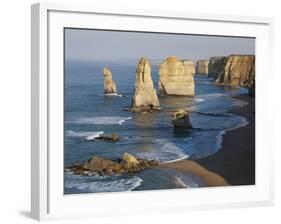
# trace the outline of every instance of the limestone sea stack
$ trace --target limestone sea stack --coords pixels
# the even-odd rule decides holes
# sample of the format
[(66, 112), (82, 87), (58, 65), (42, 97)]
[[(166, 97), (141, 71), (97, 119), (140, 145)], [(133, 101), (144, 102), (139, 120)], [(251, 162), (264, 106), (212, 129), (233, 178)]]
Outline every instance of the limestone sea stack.
[(196, 64), (196, 74), (203, 75), (208, 75), (208, 70), (209, 60), (198, 60)]
[(141, 58), (138, 63), (136, 71), (135, 84), (134, 92), (133, 97), (131, 103), (131, 110), (133, 111), (154, 110), (159, 110), (160, 106), (156, 91), (154, 88), (153, 83), (151, 76), (151, 68), (149, 60), (145, 58)]
[(190, 62), (182, 61), (178, 60), (176, 57), (172, 56), (167, 58), (160, 64), (159, 71), (159, 90), (162, 95), (169, 95), (190, 96), (194, 96), (194, 88), (195, 88), (193, 75), (195, 71), (194, 68), (194, 64), (193, 67), (186, 64), (190, 64)]
[(209, 61), (208, 68), (208, 77), (212, 77), (216, 80), (220, 74), (221, 75), (224, 71), (224, 69), (227, 61), (227, 57), (211, 57)]
[(230, 55), (227, 59), (227, 60), (226, 64), (224, 68), (224, 72), (220, 74), (216, 81), (217, 84), (230, 85), (237, 85), (247, 87), (249, 87), (253, 85), (255, 76), (255, 56), (253, 55)]
[(112, 80), (112, 76), (111, 72), (108, 68), (104, 68), (103, 70), (104, 84), (104, 93), (107, 94), (116, 94), (117, 92), (116, 86), (114, 81)]
[(187, 69), (194, 75), (195, 75), (195, 66), (193, 61), (189, 59), (184, 60), (182, 61), (184, 66), (186, 66)]

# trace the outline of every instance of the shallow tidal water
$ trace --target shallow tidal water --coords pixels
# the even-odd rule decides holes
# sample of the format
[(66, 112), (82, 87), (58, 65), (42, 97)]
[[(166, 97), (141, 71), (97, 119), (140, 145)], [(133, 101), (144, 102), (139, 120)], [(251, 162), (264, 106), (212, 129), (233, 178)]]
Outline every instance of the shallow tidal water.
[[(246, 102), (232, 97), (237, 95), (247, 93), (247, 89), (219, 86), (213, 85), (213, 80), (204, 76), (195, 75), (195, 97), (158, 96), (162, 108), (161, 112), (147, 113), (134, 113), (124, 110), (130, 106), (134, 85), (137, 61), (133, 61), (111, 62), (101, 61), (97, 62), (77, 61), (66, 61), (65, 66), (65, 131), (64, 160), (65, 166), (78, 162), (84, 161), (95, 155), (110, 159), (116, 159), (121, 158), (123, 153), (127, 152), (138, 157), (148, 159), (154, 159), (164, 163), (181, 160), (186, 158), (195, 159), (209, 156), (221, 149), (222, 135), (228, 130), (234, 129), (247, 124), (247, 120), (243, 117), (227, 113), (232, 108), (244, 106)], [(91, 176), (87, 177), (77, 176), (70, 173), (65, 173), (65, 194), (146, 190), (170, 189), (184, 187), (191, 188), (204, 186), (204, 182), (199, 177), (169, 169), (154, 168), (144, 170), (140, 172), (109, 177)], [(190, 118), (193, 129), (188, 131), (175, 131), (171, 121), (171, 112), (182, 107), (190, 112)], [(118, 96), (104, 96), (103, 91), (103, 81), (102, 70), (105, 66), (111, 70), (118, 92)], [(114, 133), (121, 137), (120, 141), (111, 142), (88, 140), (101, 134), (109, 134)], [(152, 65), (152, 76), (156, 90), (157, 88), (158, 74), (157, 65)]]

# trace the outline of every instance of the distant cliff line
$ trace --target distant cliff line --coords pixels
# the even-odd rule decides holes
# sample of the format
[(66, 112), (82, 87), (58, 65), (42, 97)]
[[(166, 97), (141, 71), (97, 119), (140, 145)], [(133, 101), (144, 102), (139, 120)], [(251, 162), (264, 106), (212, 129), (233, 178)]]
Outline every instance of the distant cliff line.
[[(174, 56), (169, 56), (159, 64), (158, 69), (159, 78), (158, 83), (159, 94), (164, 95), (187, 96), (195, 96), (195, 88), (194, 75), (197, 74), (207, 75), (208, 77), (212, 77), (217, 85), (230, 85), (247, 87), (249, 90), (249, 95), (254, 96), (255, 90), (255, 55), (233, 55), (228, 56), (217, 56), (209, 58), (209, 60), (198, 60), (195, 66), (193, 61), (189, 59), (181, 60)], [(147, 58), (141, 58), (138, 63), (136, 71), (135, 86), (131, 106), (131, 110), (137, 111), (141, 109), (159, 110), (160, 106), (156, 90), (153, 85), (153, 82), (151, 76), (151, 64)], [(103, 68), (104, 84), (104, 94), (117, 94), (117, 90), (114, 80), (113, 82), (111, 71), (107, 68)]]
[(198, 60), (196, 64), (196, 74), (206, 75), (213, 78), (216, 84), (221, 85), (228, 85), (248, 87), (250, 95), (254, 95), (255, 87), (255, 55), (245, 55), (233, 54), (228, 56), (219, 56), (211, 57), (207, 60)]

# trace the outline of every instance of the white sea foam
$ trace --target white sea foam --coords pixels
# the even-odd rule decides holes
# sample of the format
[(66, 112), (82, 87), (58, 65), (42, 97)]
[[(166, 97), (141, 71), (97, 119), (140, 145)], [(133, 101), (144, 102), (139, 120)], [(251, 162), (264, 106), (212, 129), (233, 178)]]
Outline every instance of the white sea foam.
[(101, 135), (105, 133), (102, 131), (101, 132), (97, 132), (89, 135), (84, 139), (89, 140), (91, 141), (94, 140)]
[(72, 123), (79, 124), (83, 124), (88, 125), (86, 124), (95, 125), (112, 125), (117, 124), (121, 125), (127, 120), (129, 120), (133, 118), (131, 117), (125, 117), (115, 116), (117, 117), (111, 116), (101, 116), (97, 117), (89, 117), (77, 118), (69, 122)]
[(201, 97), (206, 99), (206, 98), (210, 99), (208, 98), (213, 98), (224, 97), (229, 96), (229, 93), (224, 93), (226, 92), (222, 93), (212, 93), (197, 95), (197, 97), (198, 97), (202, 98)]
[(214, 82), (208, 81), (196, 81), (196, 83), (205, 84), (212, 84)]
[(197, 102), (204, 102), (205, 100), (201, 98), (194, 98), (194, 101)]
[(231, 131), (237, 129), (241, 127), (247, 126), (250, 123), (245, 119), (247, 118), (243, 118), (243, 119), (240, 124), (239, 124), (234, 127), (223, 130), (221, 130), (217, 136), (216, 143), (216, 144), (219, 150), (222, 147), (223, 137), (224, 134), (225, 136), (226, 132)]
[(103, 94), (106, 96), (114, 96), (123, 97), (123, 95), (122, 94), (112, 93)]
[(121, 179), (117, 179), (113, 180), (109, 178), (107, 178), (101, 181), (94, 178), (92, 178), (92, 181), (89, 181), (89, 176), (88, 178), (82, 177), (77, 178), (66, 179), (65, 184), (65, 188), (71, 189), (77, 191), (77, 193), (90, 192), (94, 193), (95, 192), (113, 192), (130, 191), (141, 185), (143, 181), (142, 179), (137, 176), (127, 179), (123, 178)]
[(169, 163), (182, 160), (188, 158), (189, 156), (188, 154), (184, 153), (181, 149), (171, 142), (170, 142), (166, 139), (157, 139), (155, 140), (154, 140), (150, 150), (148, 151), (143, 152), (139, 152), (138, 151), (137, 156), (144, 159), (152, 160), (156, 160), (160, 162), (161, 163)]
[(239, 107), (240, 108), (245, 106), (248, 105), (248, 102), (238, 99), (233, 98), (232, 107)]
[(85, 137), (86, 140), (92, 140), (97, 137), (105, 133), (103, 131), (87, 132), (79, 132), (68, 130), (70, 131), (66, 131), (66, 135), (70, 137)]
[(200, 186), (189, 177), (185, 175), (179, 174), (173, 178), (175, 178), (175, 184), (180, 187), (187, 188), (195, 188)]

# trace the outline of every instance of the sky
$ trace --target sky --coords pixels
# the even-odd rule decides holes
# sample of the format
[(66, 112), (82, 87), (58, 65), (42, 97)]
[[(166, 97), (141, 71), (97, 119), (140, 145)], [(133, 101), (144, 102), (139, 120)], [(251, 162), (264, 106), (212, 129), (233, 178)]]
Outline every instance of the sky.
[(67, 29), (65, 31), (65, 54), (66, 60), (110, 60), (114, 61), (130, 59), (134, 60), (142, 57), (146, 57), (152, 60), (162, 60), (169, 56), (175, 56), (181, 59), (191, 59), (195, 61), (203, 59), (208, 59), (212, 56), (227, 56), (231, 54), (255, 54), (255, 38), (235, 37), (209, 36), (200, 35), (180, 34), (152, 33), (137, 32), (115, 31), (100, 30), (78, 29)]

